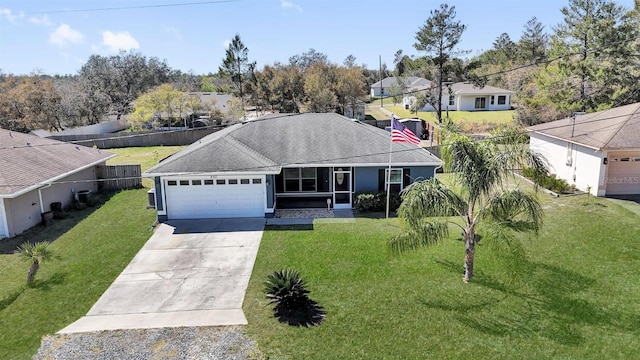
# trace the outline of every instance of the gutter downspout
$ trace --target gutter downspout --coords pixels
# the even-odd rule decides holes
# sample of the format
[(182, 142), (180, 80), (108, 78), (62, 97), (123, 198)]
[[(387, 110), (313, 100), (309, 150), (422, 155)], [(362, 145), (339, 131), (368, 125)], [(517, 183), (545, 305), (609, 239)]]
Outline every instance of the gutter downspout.
[(42, 187), (38, 188), (38, 194), (39, 198), (40, 206), (41, 213), (45, 213), (41, 190), (46, 189), (52, 186), (52, 184), (50, 183)]

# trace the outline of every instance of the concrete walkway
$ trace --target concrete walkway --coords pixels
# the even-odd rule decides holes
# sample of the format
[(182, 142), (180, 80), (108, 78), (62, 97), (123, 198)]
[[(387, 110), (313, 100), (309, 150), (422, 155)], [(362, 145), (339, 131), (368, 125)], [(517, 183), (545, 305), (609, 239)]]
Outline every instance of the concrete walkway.
[(129, 264), (85, 316), (63, 329), (58, 333), (69, 333), (125, 329), (194, 326), (242, 325), (248, 323), (241, 308), (257, 254), (265, 223), (265, 218), (181, 220), (160, 224), (152, 236)]

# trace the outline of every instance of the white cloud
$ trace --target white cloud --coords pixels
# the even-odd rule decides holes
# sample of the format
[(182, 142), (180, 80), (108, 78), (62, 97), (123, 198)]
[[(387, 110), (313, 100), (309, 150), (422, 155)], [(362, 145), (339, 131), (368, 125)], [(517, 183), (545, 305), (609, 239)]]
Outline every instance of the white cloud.
[(17, 16), (13, 14), (11, 10), (9, 9), (4, 8), (0, 8), (0, 16), (4, 16), (10, 23), (15, 23)]
[(223, 40), (223, 45), (225, 49), (228, 49), (231, 43), (231, 41), (229, 40), (225, 40), (224, 42)]
[(139, 49), (140, 46), (138, 42), (130, 33), (125, 31), (115, 33), (110, 31), (106, 31), (102, 33), (103, 40), (102, 45), (106, 46), (109, 50), (113, 52), (117, 52), (123, 50)]
[(299, 11), (299, 12), (303, 12), (303, 10), (300, 6), (289, 1), (283, 0), (281, 0), (281, 7), (286, 10), (287, 9), (295, 9)]
[(63, 47), (72, 44), (78, 44), (82, 42), (84, 38), (84, 35), (78, 31), (73, 29), (67, 24), (64, 23), (59, 26), (50, 34), (49, 38), (49, 42), (58, 46)]
[(42, 15), (44, 16), (37, 17), (33, 17), (29, 18), (29, 22), (30, 22), (37, 25), (52, 26), (56, 25), (55, 24), (54, 22), (49, 19), (47, 15)]

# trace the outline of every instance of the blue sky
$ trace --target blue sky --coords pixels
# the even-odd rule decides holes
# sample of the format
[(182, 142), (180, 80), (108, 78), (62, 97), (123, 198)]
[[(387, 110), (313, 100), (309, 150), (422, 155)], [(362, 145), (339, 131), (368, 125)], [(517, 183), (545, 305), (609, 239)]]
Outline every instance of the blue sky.
[[(258, 68), (276, 61), (287, 62), (290, 56), (313, 49), (327, 54), (332, 62), (340, 63), (350, 54), (355, 55), (357, 64), (365, 64), (370, 68), (378, 68), (378, 55), (391, 69), (394, 53), (400, 48), (408, 55), (417, 54), (413, 46), (416, 32), (429, 16), (430, 11), (439, 7), (440, 1), (410, 0), (243, 0), (222, 2), (199, 0), (113, 0), (107, 1), (85, 0), (0, 0), (0, 70), (5, 73), (24, 74), (37, 70), (47, 74), (75, 74), (91, 54), (109, 55), (117, 53), (118, 49), (133, 49), (148, 57), (163, 59), (173, 68), (198, 74), (216, 72), (224, 56), (226, 43), (238, 32), (249, 51), (249, 59), (257, 62)], [(448, 4), (456, 7), (458, 20), (467, 25), (459, 48), (472, 51), (470, 55), (491, 48), (493, 40), (506, 31), (514, 41), (518, 41), (525, 23), (535, 15), (549, 33), (562, 19), (560, 9), (568, 1), (546, 0), (450, 0)], [(74, 11), (90, 9), (127, 7), (138, 6), (145, 8), (99, 11)], [(634, 0), (618, 0), (619, 4), (631, 9)], [(154, 6), (189, 3), (194, 5), (172, 6)]]

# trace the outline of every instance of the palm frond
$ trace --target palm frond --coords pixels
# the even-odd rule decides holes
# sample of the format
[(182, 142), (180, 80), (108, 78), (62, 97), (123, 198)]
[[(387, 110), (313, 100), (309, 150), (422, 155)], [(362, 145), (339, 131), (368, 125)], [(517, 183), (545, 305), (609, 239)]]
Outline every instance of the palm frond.
[(432, 222), (424, 221), (421, 225), (406, 232), (396, 235), (389, 240), (387, 244), (389, 250), (394, 254), (400, 254), (412, 251), (431, 245), (436, 244), (444, 238), (448, 237), (448, 225), (444, 222)]
[(465, 212), (467, 206), (465, 201), (451, 189), (434, 178), (413, 183), (403, 190), (402, 195), (402, 202), (398, 212), (399, 217), (408, 224), (414, 231), (421, 225), (423, 217), (459, 216)]
[(492, 226), (495, 224), (485, 224), (478, 229), (482, 234), (482, 244), (491, 250), (496, 255), (500, 258), (507, 261), (512, 266), (520, 266), (526, 259), (526, 253), (522, 244), (514, 235), (512, 231), (507, 228), (499, 226)]
[(32, 243), (26, 242), (17, 247), (15, 253), (19, 255), (27, 261), (32, 262), (44, 262), (51, 259), (53, 254), (49, 248), (48, 250), (49, 243), (45, 242)]
[(476, 143), (465, 141), (460, 141), (451, 144), (451, 169), (455, 173), (456, 179), (469, 195), (469, 201), (473, 203), (483, 196), (488, 196), (492, 190), (502, 180), (502, 173), (500, 168), (492, 161), (493, 157), (493, 152), (491, 144), (487, 143)]
[(541, 206), (535, 196), (518, 189), (514, 190), (506, 191), (496, 194), (491, 198), (487, 202), (481, 211), (480, 216), (484, 219), (488, 220), (517, 231), (532, 231), (537, 232), (543, 224), (543, 211)]

